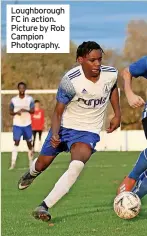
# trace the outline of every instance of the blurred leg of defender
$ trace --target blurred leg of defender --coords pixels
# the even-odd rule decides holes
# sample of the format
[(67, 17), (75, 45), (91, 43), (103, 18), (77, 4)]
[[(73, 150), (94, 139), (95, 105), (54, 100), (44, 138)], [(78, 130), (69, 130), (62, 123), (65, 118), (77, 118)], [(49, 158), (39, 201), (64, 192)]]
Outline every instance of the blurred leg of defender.
[(20, 139), (23, 133), (22, 128), (22, 127), (17, 126), (13, 126), (13, 136), (14, 144), (12, 152), (11, 161), (11, 165), (9, 169), (10, 170), (14, 169), (16, 165), (16, 162), (18, 154), (18, 148), (20, 141)]
[(141, 198), (143, 198), (146, 194), (147, 196), (147, 170), (145, 171), (140, 175), (139, 180), (138, 180), (136, 185), (132, 191), (138, 195), (140, 199)]
[(119, 187), (117, 193), (119, 194), (120, 192), (127, 191), (131, 191), (134, 186), (136, 182), (137, 180), (138, 182), (139, 177), (147, 168), (147, 147), (145, 150), (141, 152), (139, 157), (133, 169), (130, 173), (123, 181)]
[[(131, 172), (123, 181), (119, 187), (117, 193), (119, 194), (120, 192), (127, 191), (131, 191), (135, 184), (138, 180), (140, 176), (147, 168), (147, 147), (145, 150), (141, 152), (139, 157), (135, 165), (135, 166)], [(147, 140), (147, 117), (146, 117), (142, 119), (142, 122), (145, 135), (145, 136)]]

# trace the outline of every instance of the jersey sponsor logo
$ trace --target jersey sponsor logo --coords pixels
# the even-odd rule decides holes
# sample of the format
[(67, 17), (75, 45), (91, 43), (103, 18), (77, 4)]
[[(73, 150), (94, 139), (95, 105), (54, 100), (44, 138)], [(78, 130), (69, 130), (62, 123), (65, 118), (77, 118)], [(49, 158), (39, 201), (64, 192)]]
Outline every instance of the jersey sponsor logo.
[[(79, 103), (83, 102), (83, 104), (84, 104), (88, 107), (86, 108), (94, 108), (99, 106), (100, 105), (104, 104), (107, 98), (108, 97), (102, 97), (99, 99), (94, 99), (86, 100), (82, 98), (78, 98), (78, 102), (81, 102)], [(82, 105), (82, 104), (78, 104), (81, 105)]]

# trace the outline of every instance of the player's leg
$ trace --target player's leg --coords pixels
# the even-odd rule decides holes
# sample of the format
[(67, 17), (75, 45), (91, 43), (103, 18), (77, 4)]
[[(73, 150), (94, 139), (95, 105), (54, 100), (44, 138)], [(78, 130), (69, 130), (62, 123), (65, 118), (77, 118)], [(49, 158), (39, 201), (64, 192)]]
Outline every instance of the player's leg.
[(18, 183), (18, 188), (21, 190), (23, 190), (29, 187), (36, 177), (44, 171), (52, 162), (56, 156), (45, 156), (40, 154), (37, 159), (36, 157), (35, 159), (34, 159), (32, 164), (30, 168), (20, 179)]
[(117, 192), (119, 194), (120, 192), (127, 191), (131, 191), (139, 177), (147, 168), (147, 147), (145, 150), (141, 152), (139, 157), (133, 169), (130, 173), (123, 181), (120, 185)]
[(56, 148), (53, 148), (50, 143), (51, 133), (50, 131), (45, 141), (41, 151), (38, 157), (34, 159), (32, 164), (30, 168), (20, 179), (18, 183), (18, 188), (21, 190), (25, 189), (30, 186), (30, 185), (36, 177), (50, 165), (54, 159), (60, 152), (60, 147)]
[(32, 141), (28, 140), (26, 140), (28, 148), (28, 154), (29, 166), (33, 165), (32, 164), (33, 158), (33, 150)]
[(39, 135), (39, 141), (41, 141), (42, 135), (42, 130), (40, 130), (38, 131)]
[(41, 144), (42, 136), (42, 130), (40, 130), (38, 131), (39, 135), (39, 151), (41, 148), (42, 142)]
[(26, 140), (28, 148), (28, 154), (29, 166), (31, 166), (33, 158), (33, 152), (32, 137), (32, 129), (31, 125), (27, 125), (29, 126), (23, 127), (23, 139)]
[(34, 130), (32, 131), (33, 137), (33, 145), (32, 143), (33, 147), (33, 151), (34, 149), (36, 138), (36, 132), (37, 134), (36, 130)]
[[(50, 220), (50, 218), (48, 216), (48, 209), (49, 209), (57, 203), (62, 197), (68, 193), (70, 189), (76, 181), (84, 167), (84, 165), (89, 159), (92, 153), (92, 149), (91, 149), (90, 145), (83, 143), (74, 143), (71, 148), (71, 161), (67, 170), (60, 178), (57, 182), (52, 190), (39, 206), (34, 210), (33, 215), (36, 219), (40, 219), (44, 221)], [(42, 213), (43, 210), (43, 215)]]
[(18, 148), (21, 136), (22, 136), (22, 131), (21, 127), (15, 126), (13, 126), (13, 136), (14, 144), (12, 152), (11, 161), (11, 165), (9, 169), (10, 170), (14, 169), (15, 167), (18, 154)]
[(146, 170), (140, 175), (139, 180), (138, 180), (136, 185), (132, 191), (138, 195), (140, 199), (141, 198), (143, 198), (146, 194), (147, 196), (147, 170)]
[[(133, 188), (136, 182), (137, 180), (138, 182), (139, 177), (147, 168), (147, 148), (141, 152), (139, 157), (135, 165), (135, 166), (131, 172), (123, 181), (120, 185), (117, 191), (118, 195), (120, 192), (127, 191), (131, 191)], [(142, 122), (144, 131), (146, 139), (147, 139), (147, 117), (142, 120)]]

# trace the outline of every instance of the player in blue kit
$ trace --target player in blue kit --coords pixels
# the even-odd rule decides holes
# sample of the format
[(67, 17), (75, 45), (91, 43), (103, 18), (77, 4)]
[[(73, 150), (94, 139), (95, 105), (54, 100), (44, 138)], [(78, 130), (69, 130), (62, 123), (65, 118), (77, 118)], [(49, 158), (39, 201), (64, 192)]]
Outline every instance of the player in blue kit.
[(29, 165), (31, 165), (33, 156), (32, 153), (32, 142), (31, 144), (32, 138), (31, 118), (31, 115), (34, 111), (34, 102), (32, 97), (28, 95), (25, 94), (26, 86), (26, 84), (22, 82), (20, 82), (17, 87), (19, 92), (19, 94), (11, 99), (10, 106), (10, 115), (14, 116), (13, 117), (13, 135), (14, 145), (12, 153), (11, 164), (11, 165), (9, 169), (11, 170), (15, 168), (18, 152), (18, 148), (20, 141), (22, 135), (23, 137), (23, 139), (26, 140), (28, 148), (28, 153)]
[[(142, 76), (147, 79), (147, 56), (145, 56), (133, 63), (127, 68), (123, 71), (124, 87), (125, 92), (129, 105), (134, 108), (144, 105), (144, 109), (142, 115), (142, 122), (145, 134), (146, 140), (147, 138), (147, 101), (145, 104), (145, 101), (139, 96), (133, 93), (132, 89), (131, 84), (132, 77), (138, 78), (136, 77)], [(135, 166), (129, 175), (125, 178), (121, 184), (118, 189), (118, 195), (120, 192), (127, 191), (132, 191), (136, 193), (140, 198), (144, 197), (147, 193), (147, 148), (141, 152), (139, 157), (135, 165)]]
[(67, 170), (57, 182), (52, 190), (39, 206), (33, 211), (33, 217), (46, 221), (50, 220), (51, 216), (48, 210), (53, 206), (66, 194), (67, 194), (72, 186), (76, 181), (84, 167), (85, 164), (89, 159), (95, 150), (96, 143), (100, 141), (100, 132), (103, 125), (104, 117), (109, 100), (110, 100), (115, 114), (110, 123), (110, 126), (107, 130), (108, 134), (112, 132), (120, 126), (120, 111), (118, 91), (116, 83), (117, 79), (117, 72), (115, 68), (108, 66), (102, 66), (101, 64), (103, 51), (99, 44), (90, 41), (84, 42), (77, 48), (77, 61), (79, 65), (73, 68), (66, 73), (62, 79), (59, 86), (56, 99), (57, 101), (53, 115), (51, 126), (51, 128), (40, 153), (38, 158), (35, 159), (29, 171), (23, 175), (18, 184), (18, 189), (24, 189), (28, 187), (39, 174), (49, 166), (58, 154), (64, 151), (69, 151), (71, 154), (71, 161)]

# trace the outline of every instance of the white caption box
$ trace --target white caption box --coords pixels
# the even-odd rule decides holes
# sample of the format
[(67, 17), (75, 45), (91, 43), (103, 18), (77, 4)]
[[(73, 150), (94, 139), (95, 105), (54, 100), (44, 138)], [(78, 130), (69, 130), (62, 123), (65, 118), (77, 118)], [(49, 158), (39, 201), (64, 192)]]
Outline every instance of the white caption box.
[(69, 53), (70, 47), (70, 12), (69, 5), (33, 5), (30, 4), (26, 5), (7, 5), (7, 53)]

